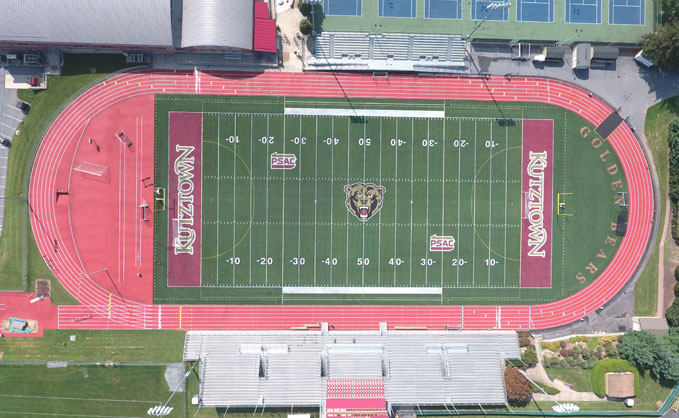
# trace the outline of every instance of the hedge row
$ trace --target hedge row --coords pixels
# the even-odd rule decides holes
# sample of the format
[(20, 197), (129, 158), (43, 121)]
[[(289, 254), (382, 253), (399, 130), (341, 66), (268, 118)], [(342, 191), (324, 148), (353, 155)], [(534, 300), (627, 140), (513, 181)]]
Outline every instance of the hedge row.
[(598, 361), (592, 369), (591, 380), (593, 391), (597, 396), (602, 397), (606, 396), (605, 383), (605, 374), (609, 372), (630, 372), (634, 373), (634, 387), (635, 395), (639, 393), (639, 388), (640, 378), (639, 371), (626, 360), (618, 359), (607, 359)]

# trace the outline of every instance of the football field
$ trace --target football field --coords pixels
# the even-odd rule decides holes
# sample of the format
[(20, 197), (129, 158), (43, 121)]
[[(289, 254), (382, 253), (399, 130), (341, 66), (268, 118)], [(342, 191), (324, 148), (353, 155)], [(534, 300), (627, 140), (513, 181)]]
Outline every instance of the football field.
[(554, 300), (577, 291), (596, 277), (593, 273), (583, 283), (575, 278), (597, 252), (619, 212), (605, 167), (597, 160), (599, 154), (577, 132), (586, 123), (576, 115), (551, 106), (507, 105), (450, 102), (302, 99), (262, 97), (221, 98), (194, 96), (158, 96), (156, 100), (156, 186), (167, 187), (162, 209), (156, 206), (155, 227), (156, 244), (155, 297), (158, 302), (310, 303), (392, 303), (525, 302), (531, 300)]

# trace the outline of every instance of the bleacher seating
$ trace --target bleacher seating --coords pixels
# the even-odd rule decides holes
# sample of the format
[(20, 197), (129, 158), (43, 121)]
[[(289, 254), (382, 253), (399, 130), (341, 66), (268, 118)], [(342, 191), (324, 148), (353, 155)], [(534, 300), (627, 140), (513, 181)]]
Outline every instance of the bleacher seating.
[(458, 35), (429, 35), (392, 33), (374, 34), (359, 32), (324, 32), (315, 39), (315, 53), (309, 58), (308, 63), (314, 69), (351, 69), (357, 66), (376, 71), (400, 70), (411, 71), (457, 72), (466, 72), (468, 67), (465, 61), (465, 54), (466, 42)]

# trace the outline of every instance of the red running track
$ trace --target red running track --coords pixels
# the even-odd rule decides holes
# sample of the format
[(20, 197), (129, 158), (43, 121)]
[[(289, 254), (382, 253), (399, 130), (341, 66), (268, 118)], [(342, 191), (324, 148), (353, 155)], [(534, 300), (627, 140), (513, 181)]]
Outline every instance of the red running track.
[[(59, 184), (59, 167), (71, 164), (75, 158), (70, 151), (90, 122), (111, 107), (129, 100), (147, 101), (157, 93), (190, 94), (200, 90), (201, 94), (376, 98), (520, 101), (553, 104), (579, 114), (597, 127), (612, 111), (605, 103), (569, 83), (539, 78), (514, 77), (509, 81), (502, 77), (492, 77), (488, 80), (460, 77), (438, 77), (390, 76), (388, 80), (374, 80), (368, 75), (317, 73), (253, 73), (205, 72), (196, 80), (191, 72), (154, 71), (150, 70), (119, 75), (88, 90), (67, 107), (49, 129), (40, 147), (32, 173), (30, 197), (34, 212), (31, 218), (37, 244), (58, 279), (80, 302), (82, 306), (59, 306), (57, 327), (111, 329), (136, 328), (191, 329), (283, 329), (321, 321), (328, 322), (338, 329), (376, 329), (379, 322), (386, 321), (391, 328), (398, 326), (424, 326), (431, 329), (462, 327), (466, 329), (541, 329), (568, 324), (593, 312), (612, 298), (630, 279), (641, 260), (651, 233), (653, 214), (653, 192), (650, 173), (640, 145), (626, 124), (622, 124), (608, 139), (618, 155), (628, 183), (629, 197), (629, 214), (627, 234), (609, 265), (591, 285), (560, 301), (538, 305), (466, 306), (367, 306), (151, 305), (149, 301), (150, 276), (138, 284), (145, 290), (134, 297), (121, 297), (110, 291), (105, 278), (87, 277), (82, 255), (96, 251), (85, 245), (75, 245), (68, 211), (58, 211), (55, 199), (55, 189)], [(146, 240), (143, 251), (152, 251), (152, 243)], [(111, 264), (117, 263), (114, 253), (109, 255)]]

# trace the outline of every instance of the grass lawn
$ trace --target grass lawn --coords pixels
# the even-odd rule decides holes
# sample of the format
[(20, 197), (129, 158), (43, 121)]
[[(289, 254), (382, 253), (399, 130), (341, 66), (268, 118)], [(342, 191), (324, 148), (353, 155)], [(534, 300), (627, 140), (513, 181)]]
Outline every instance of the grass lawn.
[[(668, 147), (667, 140), (669, 123), (675, 118), (679, 116), (679, 97), (674, 97), (663, 101), (649, 108), (647, 112), (645, 124), (645, 135), (651, 150), (658, 178), (661, 198), (658, 212), (660, 215), (658, 229), (660, 234), (664, 227), (664, 216), (668, 191)], [(636, 316), (654, 316), (657, 310), (658, 258), (660, 239), (657, 239), (645, 268), (635, 286), (635, 305), (634, 310)]]
[[(116, 417), (147, 416), (146, 411), (151, 407), (165, 403), (171, 394), (170, 389), (164, 377), (165, 366), (126, 366), (120, 367), (82, 366), (48, 369), (43, 366), (0, 366), (0, 417), (48, 415), (63, 416), (99, 416)], [(169, 405), (175, 408), (169, 417), (184, 417), (186, 397), (180, 395), (173, 398)]]
[[(97, 55), (66, 55), (62, 76), (49, 77), (47, 90), (41, 91), (19, 90), (19, 98), (30, 103), (32, 107), (30, 112), (19, 126), (20, 134), (14, 137), (9, 157), (6, 190), (6, 196), (22, 196), (24, 179), (32, 148), (36, 142), (40, 140), (39, 135), (45, 125), (61, 104), (86, 85), (105, 77), (110, 72), (127, 66), (122, 55)], [(3, 234), (0, 238), (0, 290), (23, 290), (21, 281), (22, 271), (22, 241), (24, 236), (23, 221), (28, 209), (25, 200), (6, 200)], [(32, 232), (28, 230), (27, 260), (28, 290), (33, 290), (35, 279), (52, 279), (53, 275), (46, 265), (34, 241)], [(56, 280), (52, 280), (52, 302), (56, 304), (75, 304), (76, 302)], [(97, 74), (90, 73), (90, 67), (97, 67)]]
[[(1, 362), (42, 361), (103, 362), (107, 361), (120, 362), (154, 362), (161, 363), (178, 362), (182, 360), (184, 338), (185, 332), (158, 330), (132, 331), (59, 330), (45, 330), (44, 338), (8, 338), (0, 339)], [(70, 335), (76, 335), (76, 341), (72, 342), (68, 339)]]
[(570, 368), (550, 367), (545, 369), (551, 380), (558, 379), (566, 383), (570, 384), (573, 390), (581, 392), (588, 392), (592, 391), (591, 380), (590, 378), (591, 374), (591, 369)]
[[(639, 392), (635, 398), (636, 403), (634, 407), (628, 408), (621, 402), (573, 402), (581, 407), (582, 410), (601, 411), (616, 410), (628, 410), (653, 411), (658, 410), (671, 391), (673, 387), (665, 387), (651, 377), (647, 372), (646, 374), (642, 375), (639, 387)], [(545, 368), (551, 380), (556, 378), (572, 385), (573, 389), (579, 391), (591, 391), (591, 369), (565, 368)], [(524, 407), (527, 409), (540, 409), (551, 410), (551, 404), (539, 402), (534, 402)]]

